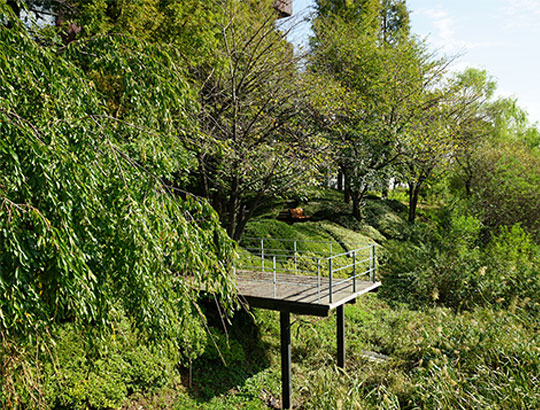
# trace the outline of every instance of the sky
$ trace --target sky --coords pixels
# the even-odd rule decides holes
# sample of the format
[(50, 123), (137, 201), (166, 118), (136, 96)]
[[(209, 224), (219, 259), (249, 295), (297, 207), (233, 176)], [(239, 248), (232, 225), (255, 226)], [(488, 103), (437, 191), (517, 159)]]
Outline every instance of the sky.
[[(407, 0), (407, 6), (410, 12), (412, 32), (428, 42), (429, 46), (443, 55), (461, 55), (453, 65), (453, 70), (460, 71), (468, 67), (485, 69), (497, 82), (497, 96), (516, 97), (519, 105), (527, 111), (531, 122), (540, 122), (540, 0)], [(305, 16), (313, 5), (313, 0), (293, 0), (293, 8), (296, 16)], [(310, 35), (307, 22), (303, 28), (297, 31), (295, 42), (301, 42)]]

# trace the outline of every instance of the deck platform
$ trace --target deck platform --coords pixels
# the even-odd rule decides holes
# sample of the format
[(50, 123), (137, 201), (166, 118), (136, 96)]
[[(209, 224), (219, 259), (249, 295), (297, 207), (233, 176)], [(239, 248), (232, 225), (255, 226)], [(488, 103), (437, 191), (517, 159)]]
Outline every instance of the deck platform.
[(354, 284), (352, 280), (341, 283), (339, 279), (334, 280), (338, 283), (332, 286), (332, 301), (330, 301), (329, 289), (330, 285), (328, 277), (323, 277), (319, 279), (315, 276), (287, 274), (276, 274), (277, 282), (274, 287), (274, 277), (272, 272), (250, 271), (237, 271), (237, 283), (239, 296), (245, 299), (249, 306), (279, 311), (287, 311), (291, 313), (319, 316), (328, 316), (331, 310), (347, 303), (353, 303), (358, 296), (377, 289), (382, 283), (355, 279)]
[[(381, 283), (376, 281), (376, 244), (356, 244), (264, 238), (248, 238), (248, 244), (233, 267), (237, 285), (238, 297), (252, 307), (280, 311), (280, 317), (282, 396), (281, 408), (286, 409), (291, 408), (291, 313), (318, 316), (328, 316), (333, 309), (336, 313), (337, 366), (344, 368), (346, 356), (345, 347), (345, 304), (355, 302), (356, 298), (379, 287)], [(316, 253), (311, 251), (303, 253), (300, 249), (308, 249), (314, 244), (323, 249)]]

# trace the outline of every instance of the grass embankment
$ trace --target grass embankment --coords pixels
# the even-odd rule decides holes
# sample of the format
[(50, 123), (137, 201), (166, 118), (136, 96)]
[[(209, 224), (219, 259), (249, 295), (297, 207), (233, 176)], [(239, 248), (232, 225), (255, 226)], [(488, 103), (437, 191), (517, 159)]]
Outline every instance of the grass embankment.
[[(367, 295), (346, 309), (347, 368), (344, 372), (336, 367), (335, 318), (294, 317), (292, 327), (293, 387), (293, 406), (306, 409), (384, 409), (413, 408), (438, 409), (528, 409), (540, 407), (539, 381), (540, 357), (537, 313), (538, 299), (532, 292), (539, 287), (533, 279), (539, 264), (520, 269), (526, 264), (510, 255), (514, 250), (526, 256), (528, 244), (523, 232), (500, 234), (485, 250), (478, 245), (480, 233), (474, 218), (450, 218), (443, 212), (437, 215), (437, 208), (421, 210), (419, 227), (412, 227), (406, 221), (406, 208), (400, 201), (370, 199), (365, 212), (366, 224), (361, 224), (350, 217), (350, 208), (341, 202), (340, 193), (328, 190), (321, 197), (301, 205), (312, 218), (310, 222), (289, 225), (274, 220), (279, 208), (269, 209), (263, 217), (249, 223), (246, 236), (367, 243), (377, 242), (391, 250), (382, 260), (392, 260), (403, 272), (383, 267), (389, 287), (378, 294)], [(199, 362), (194, 368), (192, 389), (180, 394), (176, 408), (227, 409), (231, 408), (261, 409), (279, 405), (280, 393), (279, 318), (276, 312), (256, 310), (252, 319), (245, 315), (234, 323), (229, 339), (236, 349), (242, 348), (242, 360), (232, 360), (226, 368), (216, 360)], [(388, 360), (374, 362), (366, 359), (365, 350), (387, 355)], [(458, 297), (468, 297), (471, 301), (466, 308), (449, 308)], [(426, 270), (423, 276), (408, 267), (404, 261)], [(428, 293), (420, 298), (413, 285)], [(506, 247), (505, 257), (496, 254), (502, 246)], [(416, 275), (419, 279), (415, 283), (405, 274)], [(518, 277), (525, 280), (521, 284), (514, 282)], [(486, 279), (474, 281), (476, 275)], [(409, 303), (397, 303), (401, 298)]]
[[(383, 292), (364, 296), (354, 305), (346, 306), (347, 368), (343, 370), (336, 368), (335, 317), (292, 316), (292, 360), (293, 406), (304, 409), (525, 409), (540, 408), (540, 349), (538, 285), (540, 257), (537, 244), (518, 228), (503, 232), (488, 244), (481, 245), (479, 227), (473, 218), (448, 216), (445, 212), (427, 211), (421, 216), (424, 221), (414, 228), (405, 222), (406, 208), (398, 201), (369, 200), (363, 225), (351, 218), (349, 208), (333, 190), (305, 204), (300, 204), (312, 218), (309, 222), (290, 225), (275, 220), (279, 207), (270, 208), (247, 226), (246, 237), (274, 237), (320, 241), (331, 240), (341, 243), (379, 243), (389, 251), (382, 258)], [(178, 368), (177, 353), (136, 345), (134, 333), (127, 327), (119, 329), (118, 336), (89, 349), (83, 348), (81, 336), (68, 332), (59, 336), (58, 353), (46, 368), (50, 382), (44, 384), (43, 397), (59, 408), (140, 408), (211, 409), (265, 409), (279, 406), (280, 394), (279, 315), (275, 312), (260, 310), (238, 312), (225, 332), (213, 303), (208, 302), (206, 313), (214, 342), (208, 342), (201, 357)], [(388, 356), (387, 360), (371, 361), (364, 355), (365, 350)], [(318, 242), (307, 242), (303, 251), (320, 251)]]

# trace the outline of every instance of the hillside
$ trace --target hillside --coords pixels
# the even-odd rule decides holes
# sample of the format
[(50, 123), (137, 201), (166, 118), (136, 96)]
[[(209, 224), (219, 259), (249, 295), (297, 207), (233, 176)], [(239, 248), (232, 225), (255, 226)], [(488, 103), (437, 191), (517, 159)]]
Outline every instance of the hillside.
[[(393, 281), (387, 256), (381, 258), (383, 286), (380, 292), (359, 298), (357, 303), (346, 307), (347, 366), (345, 371), (336, 368), (335, 317), (321, 318), (295, 316), (292, 321), (293, 407), (305, 409), (363, 408), (534, 408), (540, 401), (535, 375), (539, 367), (537, 326), (528, 312), (526, 300), (513, 300), (509, 308), (487, 305), (464, 310), (447, 308), (436, 301), (419, 306), (398, 302), (402, 295), (390, 295)], [(263, 310), (239, 311), (225, 328), (213, 300), (203, 305), (209, 328), (212, 342), (193, 348), (205, 351), (201, 357), (180, 367), (175, 366), (177, 355), (172, 351), (161, 351), (134, 344), (129, 328), (124, 325), (122, 338), (98, 341), (95, 350), (84, 351), (84, 338), (68, 326), (57, 336), (56, 355), (40, 357), (55, 368), (55, 382), (46, 375), (42, 391), (44, 400), (57, 406), (105, 408), (122, 404), (122, 408), (229, 409), (256, 409), (279, 408), (280, 396), (279, 314)], [(347, 207), (337, 202), (338, 193), (328, 191), (301, 206), (312, 217), (310, 221), (290, 225), (272, 218), (280, 209), (280, 205), (266, 211), (248, 225), (247, 236), (343, 242), (379, 243), (383, 249), (398, 237), (399, 242), (414, 235), (407, 222), (405, 208), (396, 200), (370, 199), (367, 206), (369, 224), (348, 226)], [(428, 212), (422, 216), (428, 224), (436, 224)], [(91, 385), (80, 382), (91, 379)]]
[[(404, 0), (313, 0), (310, 18), (285, 19), (275, 0), (139, 0), (0, 0), (0, 409), (258, 409), (288, 407), (287, 388), (280, 404), (280, 343), (283, 339), (284, 375), (288, 375), (290, 330), (293, 338), (293, 407), (299, 409), (540, 409), (540, 128), (513, 97), (500, 97), (494, 77), (481, 68), (454, 69), (456, 57), (442, 55), (412, 31), (410, 3)], [(346, 306), (347, 367), (342, 371), (344, 302), (358, 301)], [(296, 47), (292, 19), (311, 28), (297, 33), (305, 48)], [(337, 313), (321, 319), (289, 313), (327, 314), (333, 308)], [(247, 308), (245, 304), (282, 309), (279, 313)]]

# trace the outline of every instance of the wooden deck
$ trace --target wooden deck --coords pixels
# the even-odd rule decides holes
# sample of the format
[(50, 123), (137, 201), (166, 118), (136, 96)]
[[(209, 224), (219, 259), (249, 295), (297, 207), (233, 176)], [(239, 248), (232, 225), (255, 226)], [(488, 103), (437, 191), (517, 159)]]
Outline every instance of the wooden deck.
[(320, 291), (318, 285), (318, 277), (288, 274), (277, 274), (277, 282), (274, 295), (273, 272), (237, 271), (237, 279), (238, 293), (250, 306), (299, 314), (304, 314), (320, 316), (326, 316), (334, 309), (347, 303), (353, 303), (358, 296), (376, 289), (380, 286), (380, 282), (375, 282), (356, 279), (355, 291), (353, 291), (353, 283), (352, 279), (344, 283), (338, 284), (344, 279), (334, 278), (332, 290), (332, 302), (330, 302), (329, 291), (329, 277), (321, 277)]

